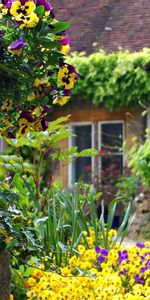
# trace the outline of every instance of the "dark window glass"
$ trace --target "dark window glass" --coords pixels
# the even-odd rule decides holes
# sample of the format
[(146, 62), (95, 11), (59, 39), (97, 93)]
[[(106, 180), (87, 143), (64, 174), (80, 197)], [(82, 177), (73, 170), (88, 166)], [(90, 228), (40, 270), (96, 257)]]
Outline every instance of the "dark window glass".
[(101, 127), (101, 145), (102, 149), (105, 149), (112, 152), (118, 152), (120, 147), (122, 146), (123, 140), (123, 124), (121, 123), (110, 123), (108, 124), (102, 124)]
[(100, 156), (101, 162), (101, 180), (102, 184), (113, 184), (119, 175), (123, 174), (123, 152), (120, 150), (122, 146), (123, 140), (123, 124), (121, 123), (108, 123), (106, 124), (102, 124), (101, 127), (101, 158)]
[(91, 125), (85, 125), (81, 126), (73, 126), (72, 129), (74, 134), (75, 132), (76, 136), (77, 137), (73, 137), (73, 145), (76, 145), (77, 146), (79, 151), (81, 151), (87, 148), (91, 148)]
[[(78, 181), (80, 179), (84, 181), (85, 182), (90, 182), (91, 180), (91, 157), (81, 157), (77, 159), (72, 163), (72, 183), (74, 183)], [(72, 126), (72, 130), (76, 135), (76, 136), (72, 138), (72, 146), (76, 146), (78, 147), (78, 151), (81, 151), (85, 149), (93, 147), (92, 146), (91, 137), (92, 129), (91, 125), (83, 125), (81, 126)]]
[(91, 181), (91, 171), (92, 173), (91, 166), (91, 157), (81, 157), (77, 159), (75, 163), (75, 181), (76, 183), (79, 179), (82, 180), (87, 183)]

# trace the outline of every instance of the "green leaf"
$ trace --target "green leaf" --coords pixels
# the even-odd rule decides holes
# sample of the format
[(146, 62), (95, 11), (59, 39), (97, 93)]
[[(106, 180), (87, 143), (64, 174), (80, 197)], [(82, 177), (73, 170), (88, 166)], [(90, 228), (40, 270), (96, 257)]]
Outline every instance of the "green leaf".
[(39, 16), (37, 17), (42, 17), (43, 16), (45, 11), (45, 7), (42, 5), (38, 6), (35, 11), (35, 13)]
[(24, 281), (22, 277), (17, 270), (16, 270), (12, 268), (11, 270), (12, 278), (13, 282), (18, 286), (22, 288), (26, 288), (25, 285)]
[(89, 148), (89, 149), (82, 150), (78, 155), (77, 153), (77, 157), (93, 156), (99, 155), (98, 154), (98, 150)]
[(8, 245), (7, 243), (6, 249), (7, 251), (11, 251), (17, 244), (18, 246), (18, 241), (16, 239), (12, 239)]
[(58, 42), (52, 41), (51, 38), (43, 36), (40, 36), (38, 39), (39, 43), (41, 43), (43, 47), (47, 47), (45, 48), (50, 49), (60, 48), (60, 43)]
[(51, 25), (54, 27), (51, 29), (50, 30), (51, 33), (56, 33), (54, 34), (59, 33), (66, 30), (70, 27), (70, 23), (68, 22), (57, 22)]

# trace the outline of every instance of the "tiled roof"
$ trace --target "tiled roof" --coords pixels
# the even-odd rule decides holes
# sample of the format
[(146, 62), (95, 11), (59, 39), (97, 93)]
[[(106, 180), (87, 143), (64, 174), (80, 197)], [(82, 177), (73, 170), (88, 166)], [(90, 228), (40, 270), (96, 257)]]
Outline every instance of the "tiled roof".
[[(71, 50), (86, 51), (88, 54), (101, 48), (106, 50), (108, 52), (117, 51), (119, 46), (125, 49), (129, 49), (134, 51), (138, 51), (144, 47), (150, 47), (150, 0), (78, 0), (54, 0), (50, 1), (53, 5), (57, 20), (70, 20), (71, 26), (69, 30), (71, 42)], [(97, 46), (93, 48), (92, 44), (96, 42)]]

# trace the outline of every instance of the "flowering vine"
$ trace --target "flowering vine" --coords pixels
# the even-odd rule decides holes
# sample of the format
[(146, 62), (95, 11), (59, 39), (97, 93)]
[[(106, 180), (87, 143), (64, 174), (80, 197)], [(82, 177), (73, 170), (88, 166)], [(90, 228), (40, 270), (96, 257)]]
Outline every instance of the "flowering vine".
[(79, 76), (74, 67), (66, 62), (66, 55), (69, 50), (69, 37), (66, 31), (69, 26), (69, 22), (60, 22), (56, 20), (52, 5), (45, 0), (0, 0), (0, 89), (1, 93), (0, 102), (0, 135), (5, 137), (16, 138), (25, 137), (30, 130), (38, 131), (47, 129), (49, 120), (49, 114), (55, 105), (63, 105), (68, 101), (73, 87)]

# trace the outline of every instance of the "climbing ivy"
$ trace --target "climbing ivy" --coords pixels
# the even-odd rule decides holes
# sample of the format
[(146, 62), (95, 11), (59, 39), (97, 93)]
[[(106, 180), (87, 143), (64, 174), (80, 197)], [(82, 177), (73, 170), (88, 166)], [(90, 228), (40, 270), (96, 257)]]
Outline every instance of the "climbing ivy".
[(75, 65), (78, 70), (80, 74), (80, 79), (76, 85), (73, 91), (72, 95), (72, 99), (77, 98), (81, 99), (83, 101), (90, 102), (96, 106), (100, 105), (101, 102), (105, 107), (111, 111), (121, 108), (124, 108), (132, 106), (137, 105), (141, 103), (148, 105), (150, 104), (150, 71), (145, 73), (145, 66), (150, 60), (150, 49), (145, 48), (139, 52), (121, 51), (115, 52), (108, 54), (101, 50), (88, 56), (83, 53), (73, 53), (70, 58), (71, 63)]

